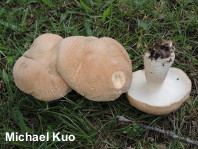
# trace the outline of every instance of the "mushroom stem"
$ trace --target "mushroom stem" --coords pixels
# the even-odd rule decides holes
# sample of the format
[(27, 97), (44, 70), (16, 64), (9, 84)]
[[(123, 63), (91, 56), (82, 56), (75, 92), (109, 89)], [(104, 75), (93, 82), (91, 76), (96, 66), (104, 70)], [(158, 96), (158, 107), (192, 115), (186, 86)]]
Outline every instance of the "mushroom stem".
[(175, 58), (174, 49), (173, 45), (171, 41), (156, 41), (156, 42), (152, 44), (152, 45), (149, 49), (145, 54), (144, 58), (145, 74), (147, 80), (147, 84), (150, 89), (159, 89), (162, 85), (166, 77), (169, 70), (169, 69), (173, 63)]

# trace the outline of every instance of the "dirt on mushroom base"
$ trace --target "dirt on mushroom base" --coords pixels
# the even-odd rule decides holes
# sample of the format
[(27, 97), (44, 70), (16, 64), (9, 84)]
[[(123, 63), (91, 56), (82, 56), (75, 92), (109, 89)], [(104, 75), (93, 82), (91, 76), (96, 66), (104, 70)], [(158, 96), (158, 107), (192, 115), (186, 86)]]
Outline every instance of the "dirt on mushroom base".
[[(161, 58), (161, 59), (170, 57), (171, 54), (174, 50), (175, 52), (175, 44), (173, 43), (170, 41), (163, 41), (159, 39), (158, 39), (150, 45), (149, 46), (148, 50), (150, 53), (149, 59), (150, 58), (152, 61), (153, 59), (156, 60), (159, 58)], [(173, 46), (169, 46), (170, 42), (171, 42), (171, 43), (172, 45)]]

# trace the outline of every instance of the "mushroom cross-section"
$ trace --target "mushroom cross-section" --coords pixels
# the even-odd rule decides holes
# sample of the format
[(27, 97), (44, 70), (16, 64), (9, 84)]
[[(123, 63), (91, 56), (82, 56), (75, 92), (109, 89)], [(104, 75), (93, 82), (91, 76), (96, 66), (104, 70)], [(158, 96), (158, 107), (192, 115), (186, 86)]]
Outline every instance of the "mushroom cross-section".
[(80, 94), (84, 96), (88, 99), (96, 101), (107, 101), (114, 100), (117, 98), (123, 93), (127, 92), (130, 86), (132, 77), (131, 62), (127, 52), (120, 43), (115, 40), (111, 38), (106, 37), (100, 38), (92, 37), (76, 36), (64, 38), (61, 42), (57, 60), (57, 68), (59, 72), (69, 86)]
[(57, 52), (59, 47), (59, 43), (62, 41), (62, 37), (59, 36), (54, 34), (43, 34), (35, 39), (29, 50), (26, 51), (16, 62), (13, 69), (13, 74), (15, 83), (19, 89), (28, 94), (30, 94), (40, 100), (47, 101), (49, 101), (57, 99), (62, 97), (66, 95), (71, 89), (59, 74), (56, 69), (56, 64)]
[(152, 44), (147, 52), (145, 53), (144, 60), (145, 69), (133, 72), (133, 77), (132, 81), (131, 86), (127, 94), (127, 96), (131, 104), (138, 109), (144, 112), (157, 115), (161, 115), (170, 113), (174, 111), (180, 107), (183, 102), (187, 99), (190, 93), (191, 89), (191, 82), (187, 75), (181, 70), (176, 68), (170, 68), (175, 58), (174, 52), (175, 48), (171, 41), (160, 41), (158, 40)]

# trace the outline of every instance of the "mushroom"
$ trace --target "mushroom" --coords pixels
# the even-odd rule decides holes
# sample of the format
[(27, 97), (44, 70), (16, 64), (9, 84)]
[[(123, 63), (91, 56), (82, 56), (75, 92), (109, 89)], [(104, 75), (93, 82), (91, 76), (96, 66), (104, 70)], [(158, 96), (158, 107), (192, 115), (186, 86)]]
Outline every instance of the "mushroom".
[(187, 75), (181, 70), (177, 68), (170, 67), (175, 59), (175, 55), (174, 53), (175, 47), (171, 41), (162, 41), (158, 40), (152, 44), (147, 52), (145, 53), (144, 60), (145, 69), (133, 72), (133, 76), (131, 85), (127, 95), (131, 105), (144, 112), (156, 115), (168, 114), (174, 111), (179, 108), (184, 101), (188, 98), (191, 90), (191, 82)]
[(111, 38), (105, 37), (99, 39), (95, 37), (74, 36), (63, 39), (60, 44), (60, 48), (58, 52), (57, 64), (57, 68), (59, 72), (64, 79), (70, 87), (88, 99), (95, 101), (109, 101), (114, 100), (120, 96), (123, 93), (127, 92), (130, 86), (132, 77), (131, 62), (127, 52), (120, 43), (115, 40)]
[(13, 69), (13, 74), (15, 83), (20, 90), (28, 94), (30, 94), (40, 100), (47, 101), (49, 101), (57, 99), (62, 97), (66, 95), (71, 89), (63, 79), (57, 71), (56, 66), (57, 50), (58, 52), (59, 44), (63, 38), (57, 35), (47, 33), (49, 34), (45, 34), (41, 35), (35, 39), (29, 50), (26, 51), (16, 62)]

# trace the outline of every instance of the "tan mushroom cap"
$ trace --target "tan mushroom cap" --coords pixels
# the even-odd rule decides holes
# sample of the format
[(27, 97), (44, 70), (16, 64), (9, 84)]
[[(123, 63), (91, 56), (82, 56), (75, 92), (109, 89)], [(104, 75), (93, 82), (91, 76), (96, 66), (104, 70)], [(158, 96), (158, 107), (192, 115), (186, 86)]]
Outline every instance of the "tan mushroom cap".
[(66, 95), (71, 89), (66, 83), (57, 71), (56, 66), (57, 50), (58, 52), (59, 44), (63, 38), (57, 35), (48, 33), (46, 34), (41, 35), (35, 39), (29, 50), (26, 51), (16, 62), (13, 69), (13, 74), (15, 83), (20, 90), (28, 94), (30, 94), (40, 100), (47, 101), (49, 101), (57, 99), (62, 97)]
[(191, 89), (191, 81), (188, 77), (182, 70), (175, 68), (171, 67), (163, 84), (158, 90), (153, 89), (150, 87), (146, 85), (148, 85), (146, 79), (144, 70), (140, 70), (135, 72), (133, 72), (133, 80), (131, 84), (131, 86), (127, 94), (127, 96), (131, 104), (131, 105), (144, 112), (156, 115), (161, 115), (168, 114), (176, 110), (188, 99)]
[(123, 93), (127, 92), (130, 86), (132, 77), (132, 68), (130, 59), (126, 51), (121, 44), (120, 44), (115, 40), (111, 38), (105, 37), (99, 39), (95, 37), (73, 36), (75, 37), (69, 37), (62, 40), (58, 54), (57, 63), (57, 68), (62, 77), (65, 79), (69, 86), (80, 94), (91, 100), (96, 101), (107, 101), (114, 100), (120, 96)]

